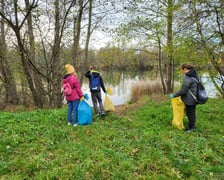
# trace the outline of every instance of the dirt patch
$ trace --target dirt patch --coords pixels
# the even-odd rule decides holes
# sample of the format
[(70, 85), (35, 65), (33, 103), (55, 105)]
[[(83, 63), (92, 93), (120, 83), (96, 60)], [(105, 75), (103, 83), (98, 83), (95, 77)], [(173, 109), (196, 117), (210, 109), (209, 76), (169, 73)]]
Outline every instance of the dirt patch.
[(148, 103), (148, 101), (155, 101), (159, 103), (163, 101), (164, 101), (165, 96), (160, 94), (161, 95), (156, 94), (158, 95), (149, 96), (145, 96), (139, 99), (135, 102), (127, 104), (115, 106), (115, 114), (119, 116), (124, 116), (128, 113), (132, 111), (134, 111)]
[(136, 102), (131, 104), (127, 104), (115, 106), (115, 111), (114, 113), (118, 116), (124, 116), (128, 113), (132, 111), (134, 111), (138, 109), (140, 107), (146, 104), (146, 101), (138, 101)]

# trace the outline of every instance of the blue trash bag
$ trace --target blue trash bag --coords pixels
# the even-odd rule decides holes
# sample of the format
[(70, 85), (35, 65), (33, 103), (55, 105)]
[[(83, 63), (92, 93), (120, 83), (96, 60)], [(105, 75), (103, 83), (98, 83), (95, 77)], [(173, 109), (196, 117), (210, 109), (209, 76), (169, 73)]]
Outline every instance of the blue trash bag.
[(88, 100), (89, 98), (88, 94), (86, 92), (84, 95), (84, 99)]
[(84, 100), (80, 101), (78, 108), (78, 124), (81, 125), (85, 125), (92, 124), (92, 109), (90, 105)]

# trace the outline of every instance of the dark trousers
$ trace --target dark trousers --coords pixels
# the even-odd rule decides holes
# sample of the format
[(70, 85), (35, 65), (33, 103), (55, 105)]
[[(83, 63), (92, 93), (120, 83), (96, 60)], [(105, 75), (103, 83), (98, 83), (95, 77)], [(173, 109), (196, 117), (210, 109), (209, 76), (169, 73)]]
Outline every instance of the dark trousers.
[(94, 109), (94, 110), (97, 115), (99, 112), (98, 108), (98, 104), (99, 102), (99, 106), (101, 113), (104, 113), (104, 109), (102, 101), (101, 92), (91, 92), (91, 96)]
[(196, 111), (195, 113), (196, 109), (196, 105), (186, 105), (186, 114), (188, 118), (189, 122), (188, 123), (188, 128), (192, 129), (193, 128), (195, 127)]

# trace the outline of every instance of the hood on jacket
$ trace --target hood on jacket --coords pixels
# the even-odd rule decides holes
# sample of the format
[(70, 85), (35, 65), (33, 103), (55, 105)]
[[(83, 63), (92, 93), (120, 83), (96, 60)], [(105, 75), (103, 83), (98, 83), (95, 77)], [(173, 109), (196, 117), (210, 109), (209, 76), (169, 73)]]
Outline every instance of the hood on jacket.
[(187, 75), (185, 76), (193, 77), (197, 79), (198, 81), (199, 79), (199, 78), (196, 71), (195, 70), (195, 69), (191, 70), (185, 74)]
[(66, 74), (63, 78), (63, 82), (66, 83), (70, 83), (71, 85), (73, 81), (74, 83), (74, 75), (70, 74)]
[(71, 75), (72, 74), (68, 74), (64, 75), (63, 79), (65, 79)]

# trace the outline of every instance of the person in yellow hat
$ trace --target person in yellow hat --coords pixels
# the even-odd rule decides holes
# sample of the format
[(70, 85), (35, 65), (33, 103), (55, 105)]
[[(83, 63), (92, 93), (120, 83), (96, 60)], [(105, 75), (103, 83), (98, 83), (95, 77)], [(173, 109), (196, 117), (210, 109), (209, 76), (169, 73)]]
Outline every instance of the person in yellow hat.
[(85, 75), (89, 80), (89, 86), (91, 94), (91, 97), (94, 109), (96, 116), (100, 115), (99, 114), (98, 104), (99, 104), (100, 112), (103, 117), (105, 114), (104, 107), (102, 102), (101, 89), (101, 87), (105, 94), (107, 93), (106, 90), (102, 76), (101, 77), (100, 72), (97, 71), (95, 66), (90, 66), (88, 71), (85, 74)]
[(66, 64), (65, 67), (66, 73), (64, 77), (63, 78), (63, 88), (64, 94), (66, 98), (68, 104), (68, 108), (67, 115), (68, 125), (71, 125), (73, 120), (73, 123), (75, 128), (78, 124), (78, 106), (81, 98), (82, 100), (83, 98), (83, 92), (82, 92), (75, 68), (70, 64)]

